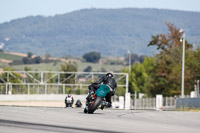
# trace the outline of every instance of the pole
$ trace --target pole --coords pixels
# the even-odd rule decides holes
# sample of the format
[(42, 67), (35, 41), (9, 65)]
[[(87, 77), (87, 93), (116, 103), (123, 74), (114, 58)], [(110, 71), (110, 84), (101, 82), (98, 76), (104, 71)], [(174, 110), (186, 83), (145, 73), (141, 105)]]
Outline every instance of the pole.
[(126, 77), (126, 93), (128, 93), (128, 89), (129, 79), (129, 74), (127, 72)]
[(185, 67), (184, 69), (185, 61), (185, 33), (183, 33), (183, 46), (182, 59), (182, 80), (181, 93), (181, 98), (184, 98), (184, 71)]
[(126, 87), (125, 100), (125, 109), (130, 109), (130, 93), (128, 91), (128, 84), (129, 76), (127, 72), (126, 77)]
[(45, 83), (42, 81), (44, 81), (43, 78), (43, 72), (41, 72), (41, 84)]
[(128, 49), (129, 62), (129, 72), (131, 72), (131, 53)]
[(135, 111), (137, 107), (136, 105), (137, 93), (135, 90), (134, 99), (134, 107)]

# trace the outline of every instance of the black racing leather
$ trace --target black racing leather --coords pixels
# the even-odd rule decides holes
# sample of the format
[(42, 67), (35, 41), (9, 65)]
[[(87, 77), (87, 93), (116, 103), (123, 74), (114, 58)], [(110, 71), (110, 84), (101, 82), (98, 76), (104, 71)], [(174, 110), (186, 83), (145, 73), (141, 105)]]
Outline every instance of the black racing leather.
[(99, 81), (94, 83), (95, 84), (101, 84), (102, 83), (108, 85), (111, 89), (112, 92), (115, 93), (117, 86), (117, 84), (114, 78), (112, 77), (108, 77), (104, 76), (100, 78)]

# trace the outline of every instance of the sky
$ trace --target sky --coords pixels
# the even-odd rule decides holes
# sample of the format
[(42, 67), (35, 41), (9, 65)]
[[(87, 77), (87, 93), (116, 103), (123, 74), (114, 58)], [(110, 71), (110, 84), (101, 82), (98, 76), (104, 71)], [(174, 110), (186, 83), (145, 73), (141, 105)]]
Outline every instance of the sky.
[(8, 22), (14, 19), (23, 18), (23, 17), (40, 15), (45, 16), (53, 16), (57, 14), (63, 14), (82, 9), (99, 8), (111, 9), (122, 8), (150, 8), (167, 9), (178, 10), (191, 11), (200, 12), (200, 0), (0, 0), (0, 23)]

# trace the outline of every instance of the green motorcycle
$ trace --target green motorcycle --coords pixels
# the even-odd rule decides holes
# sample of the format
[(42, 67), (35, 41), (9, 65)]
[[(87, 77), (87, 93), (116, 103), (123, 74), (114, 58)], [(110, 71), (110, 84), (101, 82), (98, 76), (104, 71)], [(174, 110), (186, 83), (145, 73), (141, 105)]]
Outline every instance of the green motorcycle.
[(99, 108), (99, 105), (102, 110), (103, 110), (103, 109), (106, 105), (105, 97), (110, 91), (110, 90), (109, 86), (105, 84), (101, 84), (99, 88), (97, 89), (96, 89), (89, 91), (89, 93), (86, 99), (87, 100), (86, 102), (86, 106), (84, 110), (84, 113), (88, 113), (90, 114), (94, 113), (95, 110)]

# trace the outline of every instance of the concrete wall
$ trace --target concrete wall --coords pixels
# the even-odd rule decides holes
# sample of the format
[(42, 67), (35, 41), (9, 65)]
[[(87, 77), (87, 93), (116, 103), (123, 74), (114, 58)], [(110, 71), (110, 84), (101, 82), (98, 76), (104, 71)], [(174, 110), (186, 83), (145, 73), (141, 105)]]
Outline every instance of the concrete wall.
[(180, 98), (176, 100), (176, 108), (200, 108), (200, 98)]
[[(65, 97), (68, 95), (0, 95), (0, 106), (34, 106), (51, 107), (65, 107), (65, 101), (64, 103)], [(73, 107), (75, 107), (75, 104), (78, 99), (81, 100), (82, 104), (82, 108), (84, 108), (85, 107), (86, 95), (71, 95), (73, 96), (75, 101), (74, 102)]]
[[(0, 101), (64, 101), (64, 100), (67, 95), (0, 95)], [(86, 97), (86, 95), (71, 95), (73, 96), (75, 101), (79, 99), (79, 100), (84, 101), (85, 101)]]

